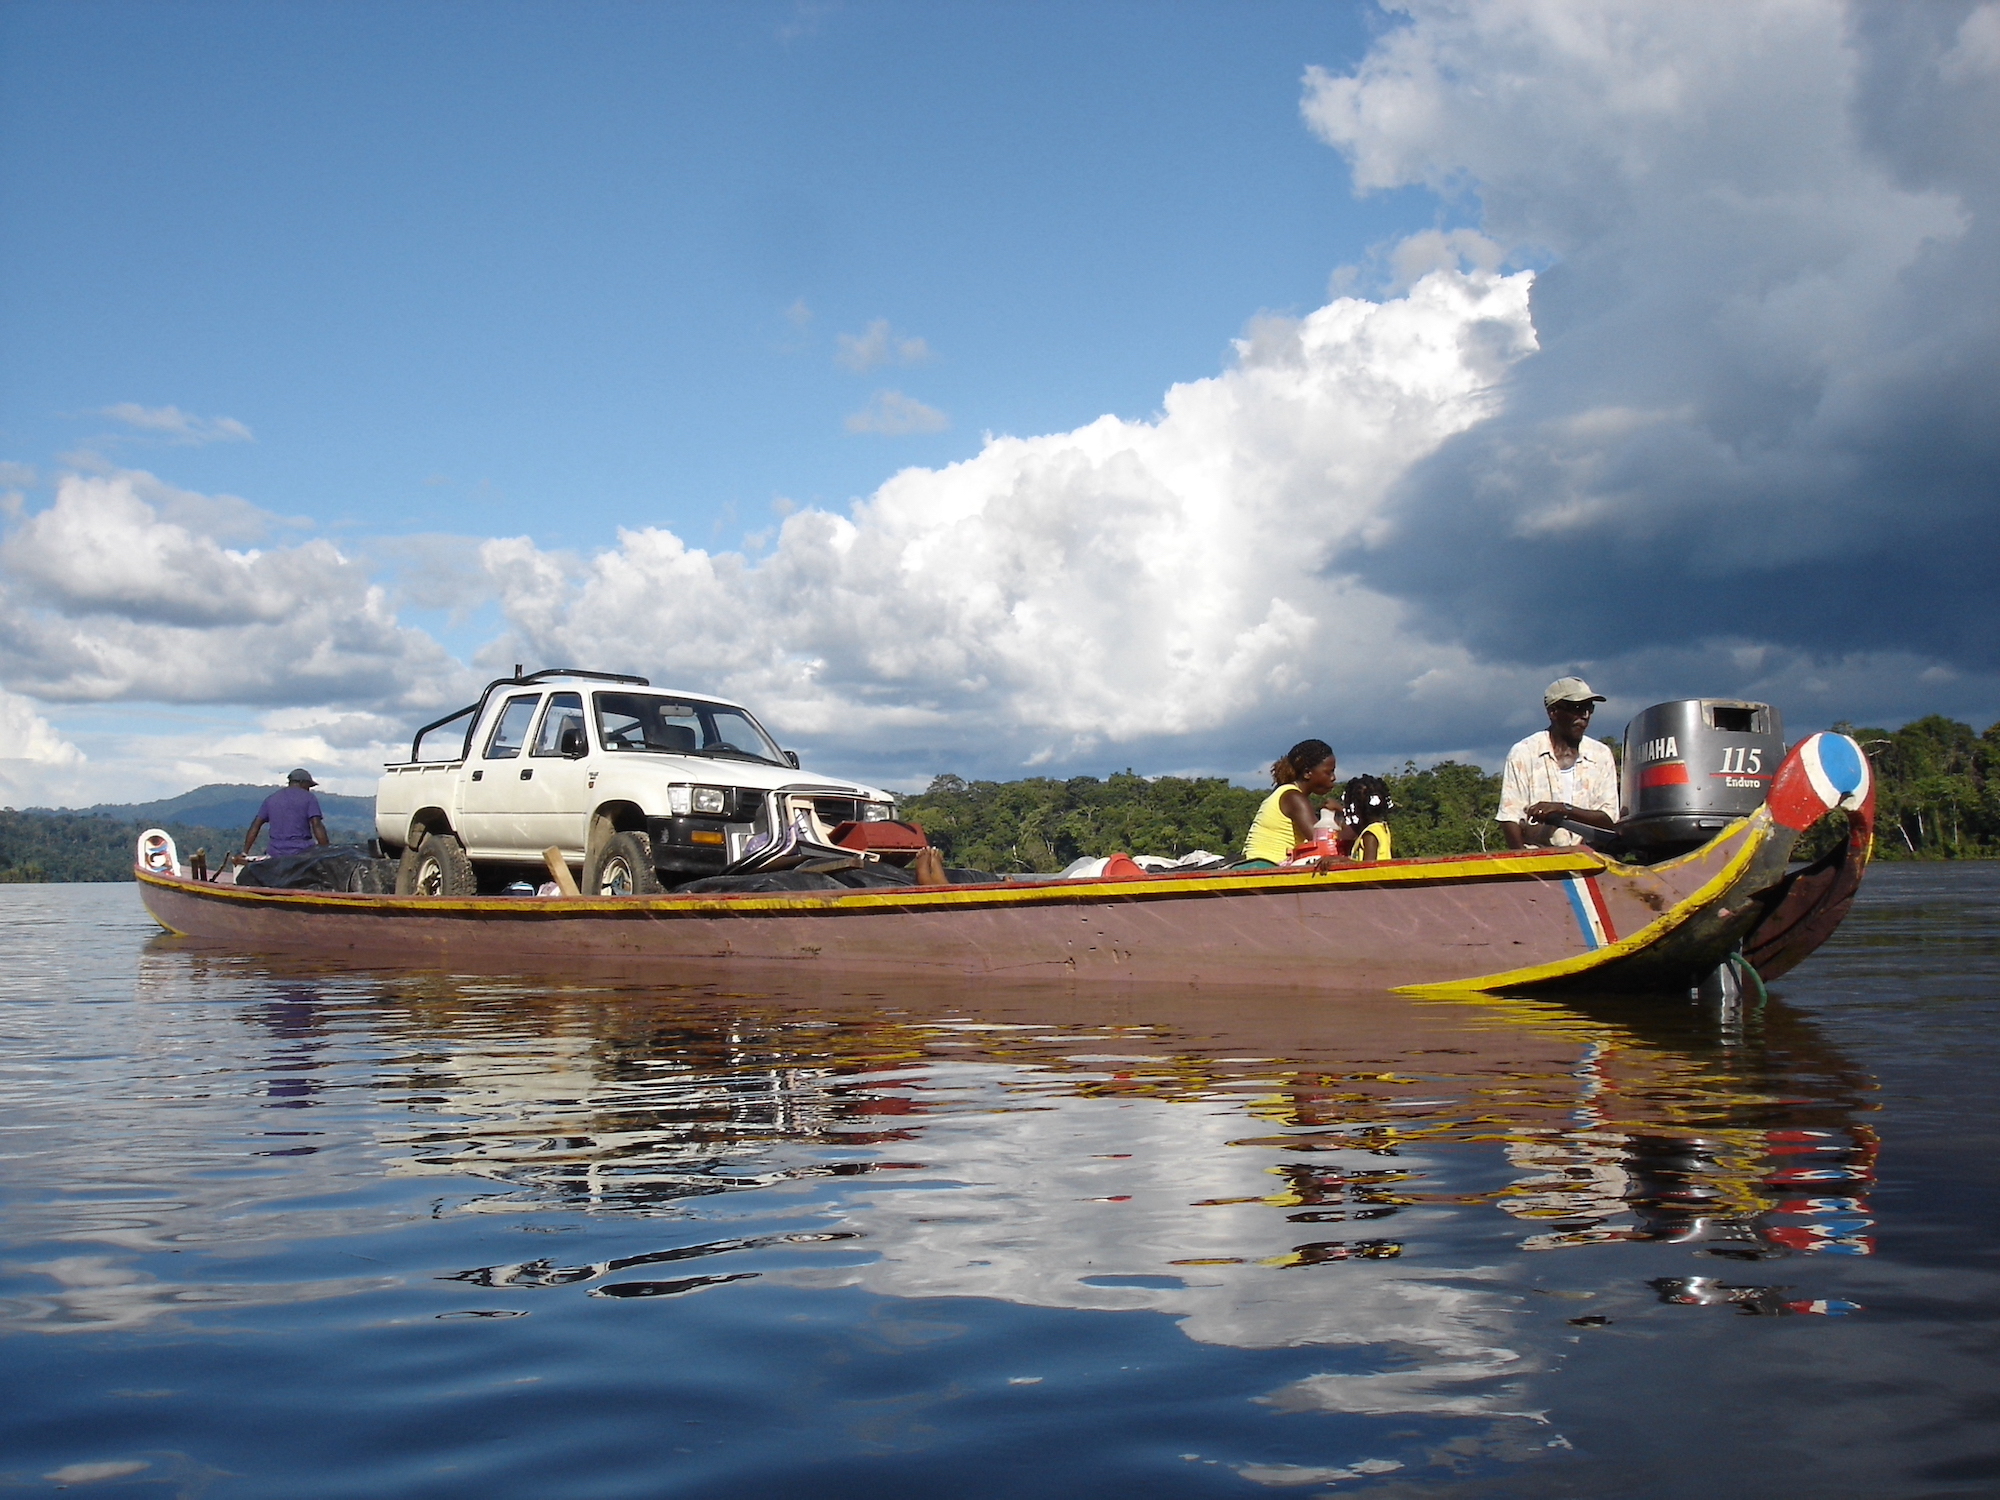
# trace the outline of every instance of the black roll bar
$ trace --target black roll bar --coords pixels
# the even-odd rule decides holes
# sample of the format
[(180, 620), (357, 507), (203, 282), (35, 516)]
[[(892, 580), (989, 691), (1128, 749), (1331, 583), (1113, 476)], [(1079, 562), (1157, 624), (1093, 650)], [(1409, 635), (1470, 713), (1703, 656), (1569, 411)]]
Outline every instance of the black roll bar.
[(459, 759), (469, 758), (472, 735), (492, 694), (496, 689), (533, 684), (554, 677), (571, 677), (649, 687), (649, 679), (640, 676), (570, 668), (550, 668), (523, 675), (517, 665), (515, 675), (494, 680), (486, 686), (476, 703), (455, 711), (419, 728), (413, 735), (410, 758), (413, 763), (419, 760), (419, 748), (424, 735), (470, 714)]

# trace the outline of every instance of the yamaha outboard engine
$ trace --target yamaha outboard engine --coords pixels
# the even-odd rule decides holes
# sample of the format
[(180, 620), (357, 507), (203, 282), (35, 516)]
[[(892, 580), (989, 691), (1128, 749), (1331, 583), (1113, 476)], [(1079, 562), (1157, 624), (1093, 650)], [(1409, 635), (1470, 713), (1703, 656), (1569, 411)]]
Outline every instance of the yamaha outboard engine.
[(1659, 704), (1643, 711), (1627, 725), (1624, 743), (1620, 829), (1631, 855), (1641, 861), (1665, 858), (1700, 846), (1731, 822), (1752, 813), (1763, 801), (1786, 750), (1779, 710), (1767, 704), (1721, 699), (1694, 699)]

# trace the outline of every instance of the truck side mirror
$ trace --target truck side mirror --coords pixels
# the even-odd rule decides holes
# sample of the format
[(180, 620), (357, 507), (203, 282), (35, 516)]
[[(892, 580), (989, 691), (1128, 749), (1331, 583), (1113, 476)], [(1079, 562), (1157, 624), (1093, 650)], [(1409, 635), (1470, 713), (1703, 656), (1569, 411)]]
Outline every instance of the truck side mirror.
[(581, 724), (573, 723), (566, 726), (561, 730), (559, 742), (559, 753), (566, 758), (584, 758), (588, 752), (586, 733)]
[(781, 752), (789, 765), (796, 770), (800, 765), (800, 759), (797, 751), (786, 750)]

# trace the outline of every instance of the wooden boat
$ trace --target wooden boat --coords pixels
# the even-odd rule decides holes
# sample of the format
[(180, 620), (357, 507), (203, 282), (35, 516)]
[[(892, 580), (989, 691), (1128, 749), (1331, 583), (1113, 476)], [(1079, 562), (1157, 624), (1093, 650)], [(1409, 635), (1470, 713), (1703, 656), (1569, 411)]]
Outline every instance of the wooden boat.
[[(1692, 852), (1655, 865), (1626, 865), (1581, 846), (1308, 868), (817, 892), (671, 894), (644, 897), (443, 899), (248, 889), (193, 880), (140, 863), (137, 875), (146, 908), (168, 932), (247, 951), (340, 953), (403, 966), (498, 958), (526, 969), (555, 969), (584, 960), (811, 965), (842, 972), (1110, 980), (1199, 985), (1255, 983), (1289, 989), (1524, 992), (1563, 990), (1681, 992), (1722, 970), (1753, 985), (1788, 971), (1826, 940), (1850, 906), (1873, 842), (1873, 782), (1865, 756), (1848, 737), (1825, 732), (1800, 743), (1782, 763), (1765, 804)], [(1845, 812), (1848, 836), (1814, 865), (1788, 869), (1796, 838), (1825, 815)]]

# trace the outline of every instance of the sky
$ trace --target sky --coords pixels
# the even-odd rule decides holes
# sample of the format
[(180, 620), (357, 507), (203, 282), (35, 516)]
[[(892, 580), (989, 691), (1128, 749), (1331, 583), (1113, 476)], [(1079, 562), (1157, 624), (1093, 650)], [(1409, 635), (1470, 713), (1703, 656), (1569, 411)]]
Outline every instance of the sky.
[(0, 6), (0, 726), (0, 799), (17, 806), (129, 801), (309, 766), (334, 790), (365, 793), (399, 741), (518, 662), (624, 671), (745, 701), (812, 766), (908, 790), (938, 775), (1217, 773), (1246, 781), (1298, 737), (1327, 737), (1351, 770), (1498, 756), (1538, 722), (1541, 686), (1576, 670), (1609, 696), (1596, 731), (1673, 696), (1750, 696), (1779, 704), (1790, 727), (2000, 716), (2000, 245), (2000, 4), (1646, 4), (1585, 0), (1386, 4), (55, 4)]

